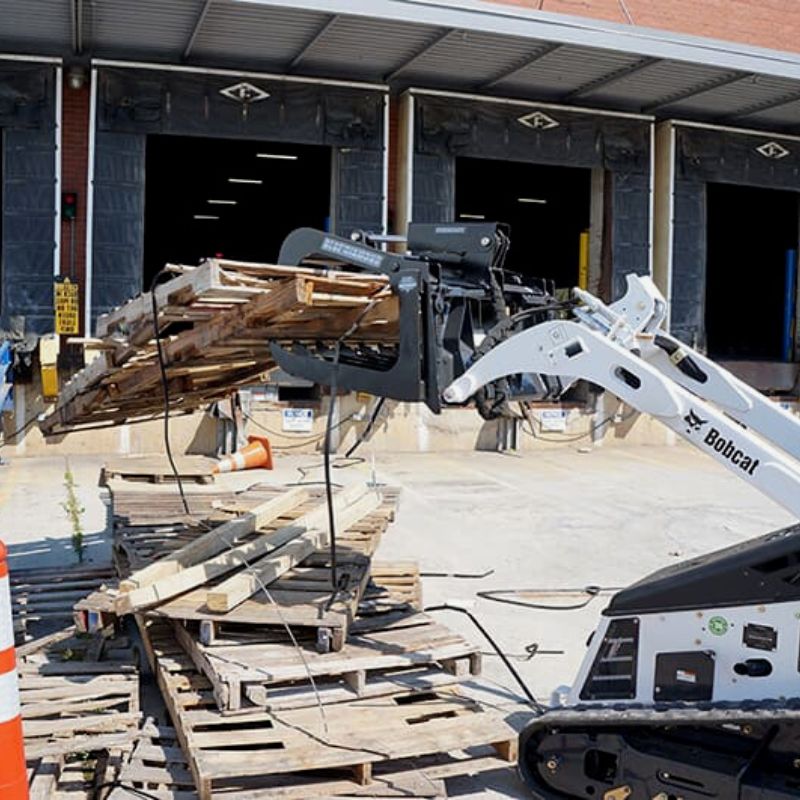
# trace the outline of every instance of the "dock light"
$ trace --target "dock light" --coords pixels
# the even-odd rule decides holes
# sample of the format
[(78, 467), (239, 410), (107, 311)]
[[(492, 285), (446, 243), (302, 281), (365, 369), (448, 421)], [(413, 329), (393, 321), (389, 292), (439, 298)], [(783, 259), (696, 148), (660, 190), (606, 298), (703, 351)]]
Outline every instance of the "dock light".
[(262, 153), (258, 153), (256, 157), (260, 158), (277, 160), (294, 161), (298, 161), (298, 155), (284, 154)]

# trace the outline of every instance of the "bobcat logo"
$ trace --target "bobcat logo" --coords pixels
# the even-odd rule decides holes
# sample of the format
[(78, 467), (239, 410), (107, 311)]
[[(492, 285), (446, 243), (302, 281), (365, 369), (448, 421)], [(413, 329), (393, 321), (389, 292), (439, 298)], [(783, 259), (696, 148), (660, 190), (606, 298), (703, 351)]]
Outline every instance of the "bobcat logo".
[(688, 414), (683, 418), (687, 425), (687, 433), (699, 431), (708, 421), (701, 418), (691, 409)]

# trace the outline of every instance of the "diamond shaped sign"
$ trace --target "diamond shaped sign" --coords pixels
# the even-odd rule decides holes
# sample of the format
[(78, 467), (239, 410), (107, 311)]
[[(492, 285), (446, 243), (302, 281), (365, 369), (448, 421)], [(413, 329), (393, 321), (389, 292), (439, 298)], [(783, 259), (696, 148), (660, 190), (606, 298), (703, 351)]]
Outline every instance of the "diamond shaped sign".
[(782, 159), (791, 154), (789, 150), (779, 143), (774, 141), (770, 141), (755, 148), (757, 152), (766, 158), (777, 160)]
[(518, 121), (525, 126), (535, 130), (546, 130), (558, 127), (560, 124), (557, 120), (541, 111), (536, 111), (520, 117), (519, 116)]
[(242, 82), (227, 87), (220, 90), (220, 94), (230, 99), (244, 104), (248, 104), (264, 100), (270, 97), (269, 93), (250, 83), (246, 82)]

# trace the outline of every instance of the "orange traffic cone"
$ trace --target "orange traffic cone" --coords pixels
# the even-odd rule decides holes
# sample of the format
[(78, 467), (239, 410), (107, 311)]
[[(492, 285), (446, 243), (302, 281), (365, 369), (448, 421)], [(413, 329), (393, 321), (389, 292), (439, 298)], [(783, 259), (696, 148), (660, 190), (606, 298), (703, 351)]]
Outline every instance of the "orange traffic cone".
[(224, 473), (247, 469), (259, 468), (272, 469), (273, 465), (271, 446), (268, 438), (259, 436), (249, 436), (247, 445), (240, 450), (222, 459), (213, 467), (212, 472), (217, 473)]
[(7, 551), (4, 544), (0, 541), (0, 754), (0, 797), (4, 800), (26, 800), (29, 796), (25, 757), (15, 654), (9, 579), (7, 561)]

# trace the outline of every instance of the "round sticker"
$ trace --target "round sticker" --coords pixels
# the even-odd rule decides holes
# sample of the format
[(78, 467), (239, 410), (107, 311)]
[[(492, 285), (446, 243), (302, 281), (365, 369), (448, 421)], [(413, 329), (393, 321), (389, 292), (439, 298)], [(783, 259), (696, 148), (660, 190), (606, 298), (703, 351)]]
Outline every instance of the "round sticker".
[(720, 616), (715, 616), (710, 618), (708, 624), (708, 629), (710, 633), (717, 636), (721, 636), (727, 633), (729, 625), (726, 619)]

